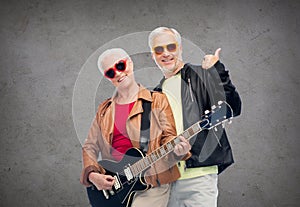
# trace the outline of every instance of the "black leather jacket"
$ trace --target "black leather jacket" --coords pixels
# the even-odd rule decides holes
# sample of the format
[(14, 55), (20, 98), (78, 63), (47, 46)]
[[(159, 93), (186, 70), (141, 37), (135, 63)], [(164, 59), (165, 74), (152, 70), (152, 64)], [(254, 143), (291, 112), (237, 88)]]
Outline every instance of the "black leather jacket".
[[(212, 105), (217, 105), (218, 100), (225, 100), (232, 108), (233, 112), (233, 116), (238, 116), (241, 112), (241, 100), (239, 95), (229, 77), (229, 73), (221, 62), (219, 60), (213, 67), (207, 70), (202, 69), (202, 67), (189, 64), (185, 64), (183, 68), (180, 71), (182, 80), (181, 81), (181, 93), (183, 120), (184, 130), (188, 128), (195, 123), (201, 120), (202, 115), (204, 114), (205, 110), (211, 110)], [(218, 172), (220, 173), (234, 162), (231, 148), (225, 130), (220, 126), (216, 126), (217, 130), (204, 130), (198, 134), (198, 135), (191, 139), (192, 148), (191, 150), (192, 156), (186, 162), (186, 167), (189, 168), (204, 166), (218, 165)], [(166, 78), (163, 78), (158, 86), (153, 90), (162, 91), (162, 85)]]

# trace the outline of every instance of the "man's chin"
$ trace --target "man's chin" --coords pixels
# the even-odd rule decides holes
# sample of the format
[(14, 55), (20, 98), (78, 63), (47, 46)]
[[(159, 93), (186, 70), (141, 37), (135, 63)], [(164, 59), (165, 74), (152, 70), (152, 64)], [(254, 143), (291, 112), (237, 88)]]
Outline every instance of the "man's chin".
[(161, 67), (162, 72), (165, 74), (171, 74), (175, 71), (175, 67)]

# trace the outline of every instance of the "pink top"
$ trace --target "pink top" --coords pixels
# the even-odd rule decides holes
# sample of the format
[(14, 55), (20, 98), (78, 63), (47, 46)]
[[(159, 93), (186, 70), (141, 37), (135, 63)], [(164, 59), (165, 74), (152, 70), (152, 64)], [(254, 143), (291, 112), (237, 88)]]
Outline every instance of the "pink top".
[(115, 104), (115, 119), (113, 136), (112, 145), (113, 149), (112, 150), (112, 154), (113, 158), (117, 161), (120, 161), (123, 157), (125, 153), (128, 149), (133, 147), (131, 141), (128, 136), (126, 128), (126, 121), (131, 110), (132, 109), (135, 102), (131, 102), (133, 103), (125, 104)]

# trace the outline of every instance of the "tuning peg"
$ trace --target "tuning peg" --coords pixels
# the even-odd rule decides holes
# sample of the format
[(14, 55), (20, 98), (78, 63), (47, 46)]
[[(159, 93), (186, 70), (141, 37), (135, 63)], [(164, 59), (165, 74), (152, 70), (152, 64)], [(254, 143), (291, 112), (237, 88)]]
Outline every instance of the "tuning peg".
[(216, 106), (214, 105), (210, 108), (212, 108), (212, 110), (216, 109)]
[(204, 110), (206, 111), (203, 113), (207, 114), (211, 111), (207, 110)]
[(218, 105), (221, 105), (223, 102), (224, 101), (218, 101)]

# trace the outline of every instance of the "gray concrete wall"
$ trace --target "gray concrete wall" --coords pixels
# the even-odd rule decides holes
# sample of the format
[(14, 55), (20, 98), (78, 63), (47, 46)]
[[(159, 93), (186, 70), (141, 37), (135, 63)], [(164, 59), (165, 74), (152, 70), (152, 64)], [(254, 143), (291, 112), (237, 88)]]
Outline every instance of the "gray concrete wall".
[[(219, 207), (291, 207), (299, 206), (300, 199), (299, 188), (299, 136), (297, 132), (299, 125), (299, 47), (299, 1), (260, 0), (250, 1), (227, 0), (197, 1), (81, 1), (77, 0), (55, 1), (40, 1), (36, 0), (20, 1), (1, 0), (0, 7), (0, 118), (0, 158), (0, 206), (89, 206), (85, 190), (79, 183), (81, 168), (81, 142), (78, 134), (87, 129), (78, 127), (75, 131), (74, 118), (72, 111), (72, 99), (76, 81), (83, 66), (94, 52), (106, 43), (121, 36), (132, 33), (151, 30), (158, 26), (164, 25), (173, 27), (180, 31), (183, 37), (197, 45), (207, 54), (222, 46), (221, 59), (230, 70), (231, 76), (243, 100), (243, 108), (242, 115), (234, 120), (233, 124), (227, 127), (229, 136), (234, 152), (236, 163), (219, 176)], [(86, 105), (96, 105), (111, 93), (106, 83), (99, 86), (95, 100), (86, 100)], [(154, 74), (145, 74), (143, 81), (148, 80)], [(144, 57), (151, 61), (147, 53)], [(88, 93), (88, 85), (85, 92)]]

